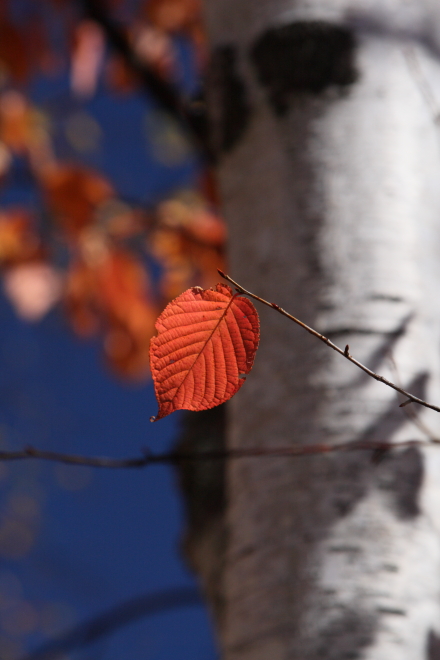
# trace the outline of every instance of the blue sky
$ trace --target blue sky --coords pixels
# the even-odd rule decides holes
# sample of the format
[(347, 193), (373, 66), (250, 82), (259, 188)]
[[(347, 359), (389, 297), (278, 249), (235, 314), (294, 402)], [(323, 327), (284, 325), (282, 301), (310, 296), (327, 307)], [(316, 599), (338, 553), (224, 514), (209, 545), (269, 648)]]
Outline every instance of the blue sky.
[[(0, 650), (3, 660), (14, 660), (71, 627), (133, 598), (180, 587), (198, 588), (179, 556), (179, 538), (182, 527), (182, 507), (171, 467), (154, 466), (141, 470), (100, 471), (26, 461), (19, 464), (0, 465)], [(0, 445), (11, 450), (26, 445), (63, 452), (120, 457), (138, 455), (145, 446), (159, 452), (171, 447), (178, 430), (178, 414), (152, 425), (148, 420), (157, 410), (152, 383), (138, 385), (123, 383), (105, 369), (99, 339), (84, 342), (74, 336), (60, 310), (53, 310), (37, 325), (19, 321), (6, 298), (0, 293)], [(53, 79), (34, 78), (30, 87), (33, 99), (50, 114), (56, 145), (64, 157), (95, 167), (108, 176), (122, 197), (149, 206), (173, 190), (191, 185), (198, 168), (196, 156), (184, 148), (178, 162), (160, 162), (150, 135), (166, 121), (152, 101), (139, 93), (113, 97), (102, 86), (93, 98), (82, 103), (69, 97), (67, 72)], [(63, 656), (64, 660), (214, 660), (217, 655), (208, 616), (201, 601), (140, 619), (84, 649)], [(18, 160), (0, 196), (1, 206), (22, 202), (38, 213), (40, 194), (23, 172), (23, 164)], [(94, 148), (78, 154), (66, 138), (66, 124), (79, 115), (97, 123), (100, 131)], [(184, 42), (179, 44), (185, 65), (182, 83), (189, 90), (194, 83)]]

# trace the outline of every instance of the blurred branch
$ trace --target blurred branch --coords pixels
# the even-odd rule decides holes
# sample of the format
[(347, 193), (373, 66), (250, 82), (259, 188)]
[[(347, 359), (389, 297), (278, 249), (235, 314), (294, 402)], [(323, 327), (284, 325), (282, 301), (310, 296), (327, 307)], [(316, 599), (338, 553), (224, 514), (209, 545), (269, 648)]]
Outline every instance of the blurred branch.
[(83, 466), (112, 469), (121, 469), (140, 468), (155, 464), (178, 464), (185, 461), (226, 460), (255, 457), (295, 457), (349, 451), (371, 451), (377, 454), (383, 454), (395, 448), (409, 447), (427, 445), (440, 445), (440, 439), (430, 438), (426, 440), (414, 439), (399, 442), (379, 441), (354, 441), (332, 444), (320, 443), (302, 446), (278, 447), (260, 447), (211, 451), (180, 452), (172, 451), (154, 455), (145, 449), (142, 456), (118, 459), (106, 457), (74, 455), (36, 449), (30, 446), (18, 451), (0, 451), (0, 461), (13, 461), (29, 459), (34, 459), (71, 465)]
[(116, 606), (97, 616), (76, 626), (27, 655), (21, 660), (53, 660), (62, 656), (67, 652), (92, 644), (101, 638), (112, 634), (121, 628), (141, 618), (178, 608), (203, 604), (199, 593), (194, 587), (182, 587), (166, 590), (151, 594), (136, 597)]
[(207, 141), (207, 122), (203, 104), (199, 100), (195, 103), (187, 102), (177, 88), (171, 83), (159, 76), (153, 68), (143, 61), (141, 61), (131, 47), (129, 40), (115, 22), (111, 18), (103, 0), (79, 0), (85, 15), (98, 24), (104, 32), (110, 45), (122, 58), (131, 71), (136, 75), (144, 90), (155, 99), (157, 103), (173, 117), (191, 137), (195, 147), (208, 161), (212, 161), (212, 152)]

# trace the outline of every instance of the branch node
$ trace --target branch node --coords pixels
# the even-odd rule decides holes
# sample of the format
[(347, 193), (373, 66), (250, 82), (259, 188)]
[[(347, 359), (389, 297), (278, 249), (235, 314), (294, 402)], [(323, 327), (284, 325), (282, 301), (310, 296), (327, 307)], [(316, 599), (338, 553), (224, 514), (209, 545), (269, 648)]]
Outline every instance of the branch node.
[(410, 398), (408, 398), (408, 399), (399, 405), (399, 407), (403, 408), (404, 407), (412, 403), (414, 401)]

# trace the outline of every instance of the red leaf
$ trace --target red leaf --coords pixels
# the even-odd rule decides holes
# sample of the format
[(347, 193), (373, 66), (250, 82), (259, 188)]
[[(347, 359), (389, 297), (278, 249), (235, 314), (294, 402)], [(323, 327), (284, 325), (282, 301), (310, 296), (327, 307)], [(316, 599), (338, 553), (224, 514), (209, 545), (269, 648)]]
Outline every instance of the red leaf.
[(160, 411), (150, 421), (155, 421), (179, 409), (198, 411), (212, 408), (230, 399), (244, 383), (244, 375), (251, 370), (259, 341), (259, 318), (254, 305), (246, 298), (233, 294), (229, 285), (217, 284), (215, 289), (202, 290), (199, 286), (189, 289), (169, 303), (156, 322), (157, 336), (150, 341), (150, 364)]

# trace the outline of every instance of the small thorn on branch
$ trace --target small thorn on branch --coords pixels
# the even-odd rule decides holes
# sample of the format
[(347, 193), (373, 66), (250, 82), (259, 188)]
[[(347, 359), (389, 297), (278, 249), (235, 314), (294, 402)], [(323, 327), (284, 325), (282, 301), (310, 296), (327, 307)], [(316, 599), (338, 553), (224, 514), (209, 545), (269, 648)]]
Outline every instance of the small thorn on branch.
[(348, 343), (345, 347), (344, 351), (344, 355), (347, 357), (350, 357), (349, 351), (349, 347)]
[(400, 404), (399, 407), (403, 408), (404, 407), (412, 403), (414, 401), (411, 399), (407, 399), (407, 400)]

